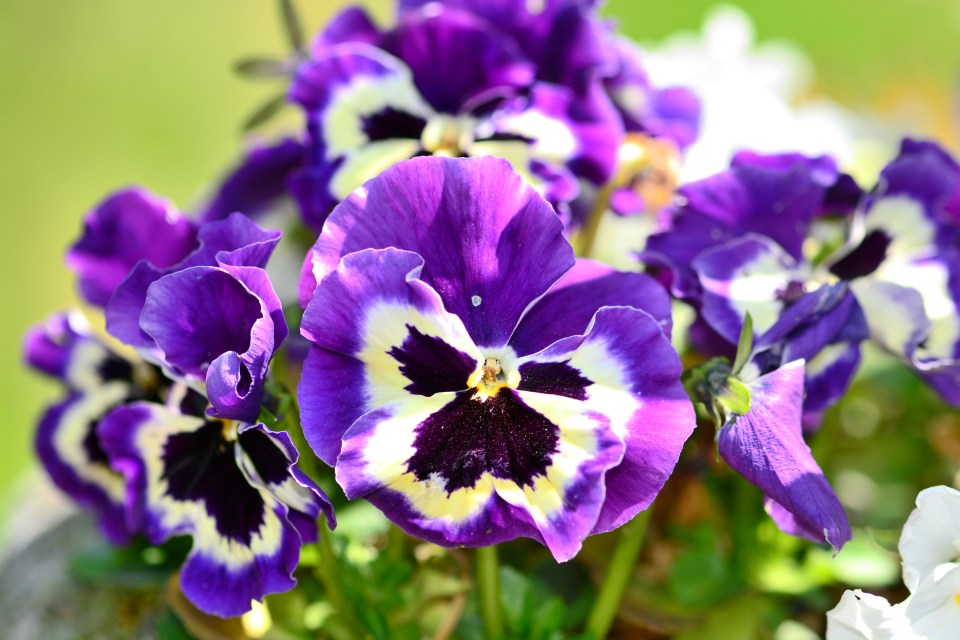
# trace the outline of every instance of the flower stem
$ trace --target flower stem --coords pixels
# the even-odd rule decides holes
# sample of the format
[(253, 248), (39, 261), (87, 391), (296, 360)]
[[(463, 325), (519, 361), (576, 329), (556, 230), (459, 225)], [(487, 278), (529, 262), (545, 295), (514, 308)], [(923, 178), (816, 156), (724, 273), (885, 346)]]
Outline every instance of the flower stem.
[(325, 517), (321, 516), (320, 521), (320, 533), (317, 543), (320, 559), (317, 570), (327, 596), (329, 600), (342, 620), (351, 637), (359, 640), (365, 636), (355, 616), (338, 579), (340, 573), (339, 560), (333, 548), (330, 538), (332, 534)]
[(478, 596), (486, 640), (501, 640), (504, 636), (504, 631), (500, 603), (499, 565), (497, 548), (494, 544), (490, 546), (477, 548), (475, 553)]
[(600, 189), (584, 223), (577, 235), (578, 257), (590, 258), (596, 240), (601, 221), (608, 208), (610, 199), (615, 188), (615, 184), (612, 180)]
[(587, 631), (591, 633), (594, 640), (604, 640), (615, 618), (635, 567), (647, 531), (652, 507), (639, 514), (621, 529), (620, 537), (610, 562), (602, 585), (587, 621)]

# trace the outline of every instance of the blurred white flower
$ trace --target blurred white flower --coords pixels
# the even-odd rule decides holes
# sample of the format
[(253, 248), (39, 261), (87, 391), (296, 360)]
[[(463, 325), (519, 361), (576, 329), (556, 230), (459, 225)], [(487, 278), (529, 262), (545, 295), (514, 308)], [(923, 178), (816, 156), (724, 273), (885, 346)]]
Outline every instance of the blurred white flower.
[(843, 168), (859, 179), (869, 180), (875, 177), (883, 159), (895, 153), (896, 136), (891, 131), (863, 118), (827, 99), (803, 99), (810, 90), (814, 74), (812, 64), (797, 47), (788, 42), (772, 41), (756, 44), (753, 25), (748, 15), (733, 6), (717, 6), (707, 14), (702, 34), (680, 33), (670, 37), (657, 46), (645, 48), (644, 64), (655, 86), (682, 85), (693, 89), (701, 98), (703, 112), (699, 139), (686, 152), (682, 175), (684, 183), (725, 170), (735, 151), (746, 149), (768, 153), (793, 151), (812, 155), (829, 154), (835, 157)]
[(917, 497), (917, 509), (913, 511), (902, 531), (899, 547), (903, 563), (903, 580), (911, 594), (904, 602), (892, 606), (886, 599), (858, 590), (845, 592), (837, 606), (827, 614), (827, 640), (950, 640), (960, 637), (960, 565), (955, 562), (960, 556), (960, 492), (944, 485), (923, 490)]

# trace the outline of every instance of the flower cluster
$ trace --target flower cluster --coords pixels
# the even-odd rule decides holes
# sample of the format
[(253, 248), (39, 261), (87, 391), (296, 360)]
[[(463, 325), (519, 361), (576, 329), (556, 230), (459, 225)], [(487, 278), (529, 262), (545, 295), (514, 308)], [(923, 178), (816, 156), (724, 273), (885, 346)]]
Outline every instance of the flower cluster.
[[(224, 617), (245, 613), (254, 599), (292, 588), (301, 546), (318, 540), (320, 515), (335, 527), (331, 503), (300, 466), (295, 442), (305, 442), (351, 500), (366, 499), (406, 533), (443, 546), (483, 547), (525, 536), (541, 542), (559, 562), (574, 558), (587, 536), (617, 529), (648, 509), (673, 472), (698, 419), (714, 418), (718, 456), (766, 495), (766, 510), (782, 531), (840, 548), (852, 537), (847, 515), (805, 441), (849, 386), (868, 340), (898, 357), (954, 405), (960, 405), (960, 167), (936, 144), (907, 139), (872, 189), (864, 190), (829, 157), (739, 152), (726, 171), (680, 186), (683, 153), (698, 137), (700, 104), (689, 89), (652, 84), (636, 47), (618, 36), (592, 0), (495, 1), (483, 0), (399, 0), (394, 25), (379, 28), (361, 8), (347, 8), (322, 30), (293, 63), (288, 98), (304, 115), (303, 131), (247, 155), (194, 217), (140, 188), (117, 191), (87, 215), (81, 237), (66, 253), (86, 309), (57, 315), (28, 333), (25, 354), (32, 367), (61, 381), (68, 394), (39, 420), (37, 451), (55, 484), (97, 516), (107, 538), (121, 544), (140, 534), (152, 545), (185, 534), (194, 541), (179, 578), (184, 593), (201, 610)], [(254, 222), (284, 197), (298, 204), (300, 248)], [(686, 374), (672, 340), (674, 303), (690, 305), (697, 315), (688, 333), (699, 365)], [(266, 268), (275, 250), (302, 272), (270, 279)], [(302, 306), (298, 325), (285, 312)], [(275, 358), (291, 332), (292, 348)]]
[(57, 486), (96, 513), (106, 536), (118, 543), (140, 533), (155, 545), (174, 535), (191, 535), (194, 543), (180, 576), (183, 592), (195, 605), (218, 615), (238, 615), (248, 610), (252, 599), (291, 588), (302, 542), (316, 541), (318, 514), (333, 518), (328, 499), (296, 465), (298, 455), (288, 434), (270, 430), (261, 420), (262, 408), (271, 402), (265, 389), (270, 361), (288, 333), (280, 305), (264, 269), (280, 234), (264, 231), (239, 213), (199, 227), (164, 201), (138, 188), (112, 194), (86, 217), (82, 238), (68, 252), (68, 262), (76, 272), (82, 297), (94, 308), (104, 308), (108, 335), (97, 331), (77, 312), (58, 315), (27, 334), (26, 359), (35, 368), (62, 381), (69, 395), (44, 414), (36, 438), (37, 452)]
[(915, 509), (903, 527), (899, 547), (903, 563), (903, 581), (911, 594), (905, 601), (892, 606), (886, 599), (858, 590), (846, 591), (837, 607), (828, 613), (827, 640), (946, 640), (955, 636), (960, 613), (960, 566), (957, 562), (957, 550), (960, 546), (960, 492), (945, 486), (927, 488), (917, 496)]

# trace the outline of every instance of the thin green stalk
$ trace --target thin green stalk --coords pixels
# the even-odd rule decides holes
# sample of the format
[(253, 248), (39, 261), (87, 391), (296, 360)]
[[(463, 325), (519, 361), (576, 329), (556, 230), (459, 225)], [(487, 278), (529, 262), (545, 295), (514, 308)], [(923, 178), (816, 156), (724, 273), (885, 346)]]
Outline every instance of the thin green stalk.
[(475, 553), (476, 561), (476, 577), (478, 592), (478, 597), (486, 640), (501, 640), (504, 636), (504, 629), (500, 602), (499, 565), (497, 547), (493, 545), (491, 546), (477, 548)]
[(595, 640), (602, 640), (606, 637), (618, 611), (625, 592), (635, 568), (648, 526), (652, 507), (639, 514), (621, 529), (620, 537), (610, 562), (601, 588), (587, 621), (587, 631), (591, 633)]
[(339, 560), (332, 546), (330, 538), (331, 532), (325, 517), (321, 516), (320, 521), (320, 534), (317, 543), (320, 559), (318, 567), (318, 573), (329, 600), (349, 631), (350, 637), (359, 640), (365, 637), (365, 634), (357, 621), (350, 604), (341, 586), (338, 576), (340, 572)]
[(608, 208), (610, 199), (615, 188), (615, 184), (612, 180), (608, 184), (604, 185), (597, 194), (596, 200), (578, 234), (577, 242), (578, 248), (577, 252), (580, 257), (587, 258), (591, 256), (601, 222)]

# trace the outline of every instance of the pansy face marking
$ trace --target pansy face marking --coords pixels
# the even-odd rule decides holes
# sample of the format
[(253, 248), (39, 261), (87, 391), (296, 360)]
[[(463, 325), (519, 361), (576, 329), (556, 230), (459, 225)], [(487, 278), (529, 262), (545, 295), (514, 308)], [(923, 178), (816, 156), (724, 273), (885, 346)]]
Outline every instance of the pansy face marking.
[(319, 457), (336, 468), (336, 478), (350, 499), (365, 497), (408, 532), (438, 544), (480, 546), (524, 536), (542, 541), (560, 561), (575, 556), (585, 536), (619, 527), (647, 506), (666, 479), (693, 424), (693, 412), (679, 382), (680, 364), (663, 331), (669, 331), (669, 303), (663, 290), (645, 275), (619, 273), (590, 261), (576, 262), (554, 210), (503, 159), (430, 157), (401, 162), (355, 192), (334, 211), (305, 265), (300, 291), (306, 307), (300, 331), (312, 344), (299, 389), (305, 435)]

